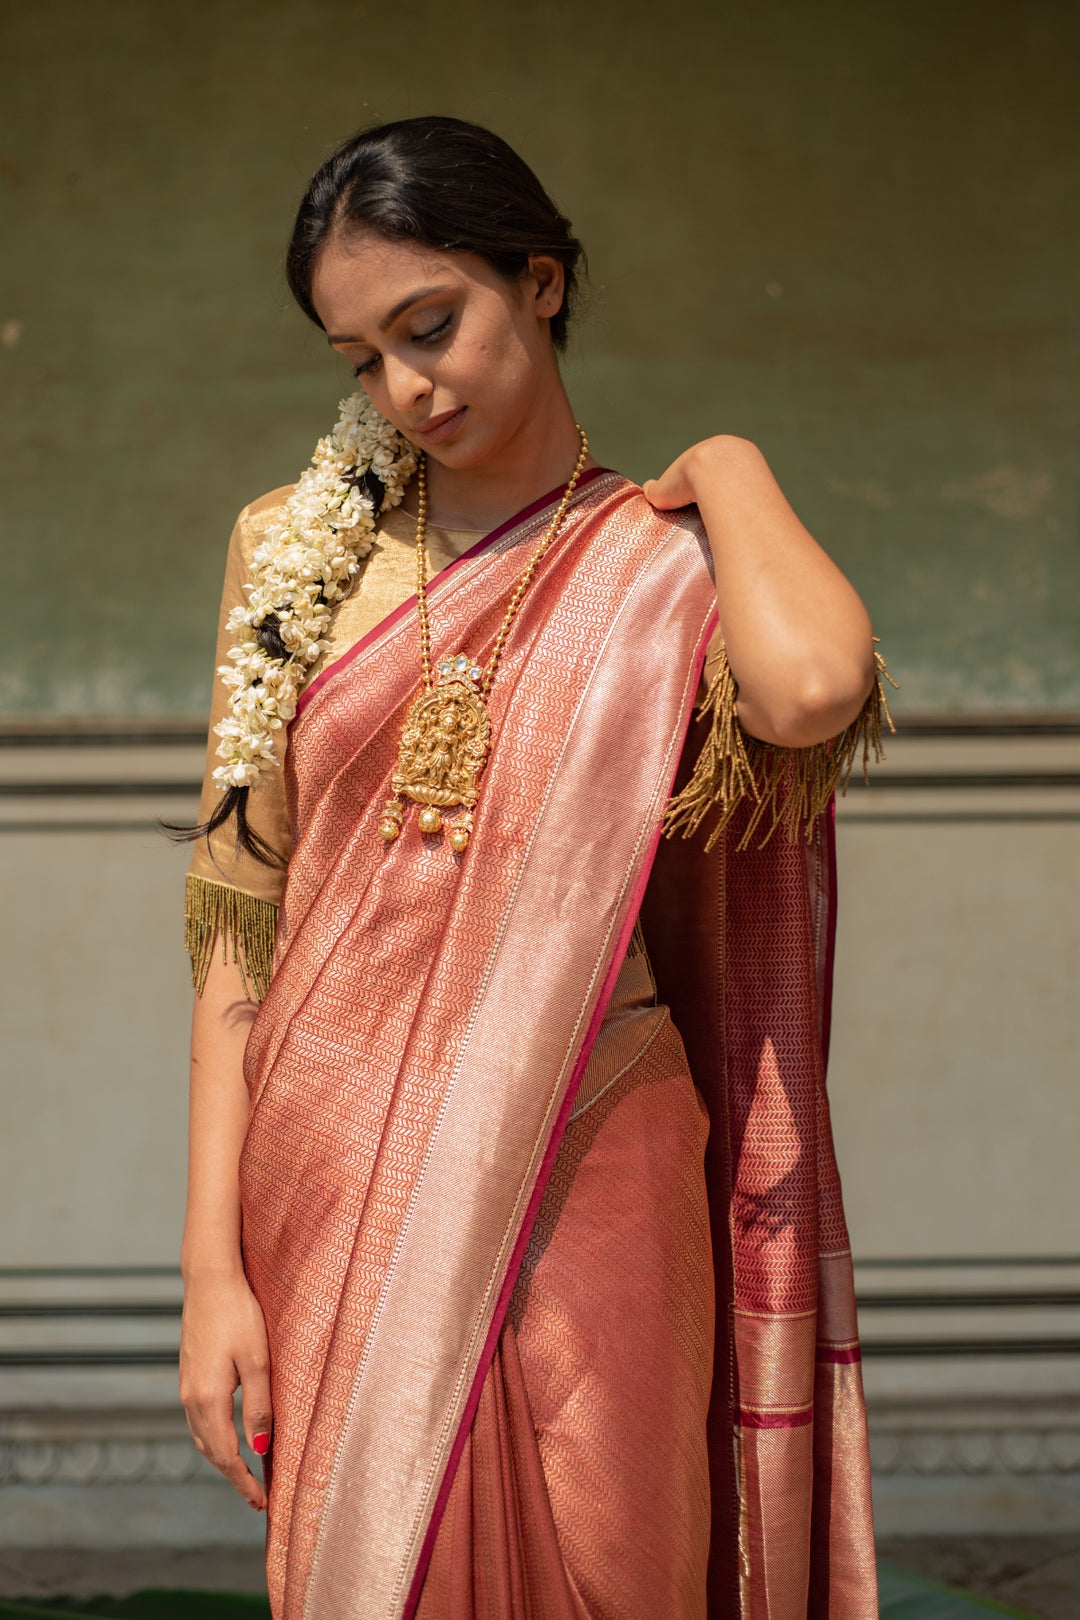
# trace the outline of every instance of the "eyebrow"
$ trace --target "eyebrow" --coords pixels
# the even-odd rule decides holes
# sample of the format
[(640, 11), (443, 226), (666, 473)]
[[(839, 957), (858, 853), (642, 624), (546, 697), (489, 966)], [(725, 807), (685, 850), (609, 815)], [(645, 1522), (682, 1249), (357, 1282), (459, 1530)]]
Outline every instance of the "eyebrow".
[[(412, 305), (435, 293), (450, 291), (451, 287), (434, 285), (422, 288), (408, 295), (397, 303), (379, 324), (378, 329), (384, 332)], [(328, 334), (327, 340), (330, 345), (363, 342), (367, 340), (347, 335)]]

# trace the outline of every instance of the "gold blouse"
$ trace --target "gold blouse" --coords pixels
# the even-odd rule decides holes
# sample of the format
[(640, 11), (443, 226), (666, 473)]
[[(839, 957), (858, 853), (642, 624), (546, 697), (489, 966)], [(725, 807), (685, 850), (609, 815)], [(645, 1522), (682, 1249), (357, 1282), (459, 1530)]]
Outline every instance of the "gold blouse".
[[(399, 507), (382, 516), (372, 545), (348, 596), (336, 606), (326, 637), (326, 648), (306, 678), (305, 685), (340, 657), (416, 591), (415, 519)], [(231, 693), (216, 674), (235, 638), (225, 627), (231, 610), (246, 601), (242, 586), (251, 577), (252, 555), (294, 488), (286, 485), (259, 498), (241, 511), (230, 538), (219, 618), (208, 749), (199, 810), (199, 824), (205, 823), (221, 797), (211, 774), (219, 763), (214, 727), (229, 711)], [(195, 844), (188, 877), (233, 888), (274, 907), (279, 903), (284, 883), (284, 870), (264, 865), (236, 847), (232, 825)], [(248, 795), (248, 821), (253, 830), (287, 861), (292, 849), (282, 774), (278, 769)], [(484, 531), (441, 528), (428, 522), (426, 535), (429, 579), (479, 540)]]

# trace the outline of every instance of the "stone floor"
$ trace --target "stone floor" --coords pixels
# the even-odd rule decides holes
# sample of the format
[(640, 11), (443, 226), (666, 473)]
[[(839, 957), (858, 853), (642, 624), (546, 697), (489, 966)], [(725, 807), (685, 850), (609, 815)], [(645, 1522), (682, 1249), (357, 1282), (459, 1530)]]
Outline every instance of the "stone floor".
[[(898, 1566), (975, 1595), (992, 1598), (1039, 1620), (1077, 1620), (1080, 1615), (1080, 1535), (884, 1538), (879, 1545), (880, 1555)], [(265, 1590), (261, 1549), (208, 1548), (160, 1551), (0, 1550), (0, 1598), (44, 1596), (62, 1593), (83, 1597), (105, 1592), (118, 1596), (149, 1585), (257, 1592)]]
[(212, 1548), (116, 1550), (48, 1549), (21, 1550), (0, 1548), (0, 1598), (63, 1595), (83, 1597), (105, 1594), (118, 1597), (147, 1586), (185, 1587), (227, 1591), (266, 1592), (262, 1548)]
[(995, 1600), (1039, 1620), (1080, 1620), (1080, 1534), (1049, 1534), (1030, 1536), (901, 1537), (879, 1539), (879, 1554), (899, 1567), (932, 1578), (962, 1591)]

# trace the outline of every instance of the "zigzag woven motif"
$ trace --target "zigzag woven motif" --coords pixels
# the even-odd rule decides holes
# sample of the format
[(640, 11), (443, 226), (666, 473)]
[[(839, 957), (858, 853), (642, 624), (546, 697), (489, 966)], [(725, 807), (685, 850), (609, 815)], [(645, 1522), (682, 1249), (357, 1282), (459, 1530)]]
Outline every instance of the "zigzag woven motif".
[[(593, 670), (600, 631), (669, 524), (657, 516), (643, 548), (641, 522), (619, 525), (618, 509), (634, 488), (619, 480), (591, 486), (578, 497), (517, 618), (491, 697), (494, 749), (482, 781), (472, 843), (463, 861), (441, 841), (424, 840), (413, 822), (388, 850), (377, 833), (406, 707), (417, 689), (418, 659), (415, 615), (407, 614), (326, 682), (293, 727), (286, 765), (296, 839), (283, 903), (276, 974), (249, 1041), (246, 1070), (253, 1108), (240, 1165), (247, 1270), (270, 1329), (275, 1414), (267, 1573), (276, 1613), (300, 1616), (340, 1433), (386, 1275), (464, 1038), (471, 998), (461, 988), (481, 982), (501, 916), (570, 724)], [(431, 596), (436, 655), (463, 647), (482, 661), (496, 632), (508, 595), (545, 520), (540, 513), (473, 568), (464, 568)]]

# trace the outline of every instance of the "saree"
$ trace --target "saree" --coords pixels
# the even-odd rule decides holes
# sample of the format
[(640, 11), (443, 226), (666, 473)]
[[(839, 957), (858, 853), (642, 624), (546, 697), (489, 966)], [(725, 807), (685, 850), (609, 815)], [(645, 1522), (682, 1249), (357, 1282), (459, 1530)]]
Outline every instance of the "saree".
[[(387, 848), (377, 830), (418, 674), (415, 601), (404, 603), (312, 682), (291, 727), (284, 771), (294, 845), (277, 919), (273, 972), (245, 1052), (250, 1111), (239, 1167), (244, 1267), (267, 1323), (275, 1431), (267, 1459), (267, 1574), (274, 1620), (688, 1617), (859, 1620), (877, 1614), (865, 1422), (850, 1264), (824, 1086), (835, 868), (827, 816), (807, 841), (741, 849), (737, 817), (717, 842), (660, 839), (664, 807), (702, 740), (690, 713), (716, 611), (707, 540), (694, 513), (658, 514), (630, 482), (602, 469), (585, 477), (520, 611), (489, 700), (494, 739), (465, 854), (411, 825)], [(551, 513), (553, 495), (492, 532), (431, 583), (429, 600), (441, 646), (485, 658), (520, 570)]]

